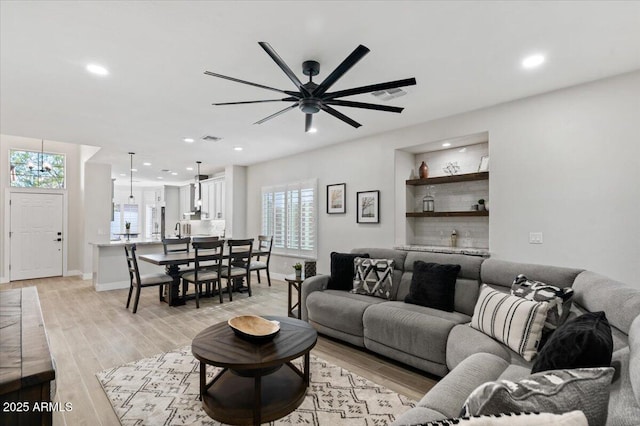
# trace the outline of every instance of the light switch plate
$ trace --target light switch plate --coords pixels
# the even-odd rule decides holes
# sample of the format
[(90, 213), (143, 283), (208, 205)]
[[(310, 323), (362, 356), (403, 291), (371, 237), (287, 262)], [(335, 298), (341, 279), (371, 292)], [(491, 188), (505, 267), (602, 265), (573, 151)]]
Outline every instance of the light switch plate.
[(542, 232), (530, 232), (529, 235), (529, 243), (532, 244), (542, 244), (543, 242), (543, 236)]

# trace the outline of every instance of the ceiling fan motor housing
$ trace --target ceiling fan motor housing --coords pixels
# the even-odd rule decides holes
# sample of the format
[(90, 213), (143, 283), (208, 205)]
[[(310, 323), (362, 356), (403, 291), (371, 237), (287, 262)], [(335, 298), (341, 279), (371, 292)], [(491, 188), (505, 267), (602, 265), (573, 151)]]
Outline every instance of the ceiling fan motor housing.
[(302, 111), (307, 114), (313, 114), (319, 112), (321, 108), (321, 100), (317, 98), (302, 98), (300, 102), (299, 106)]

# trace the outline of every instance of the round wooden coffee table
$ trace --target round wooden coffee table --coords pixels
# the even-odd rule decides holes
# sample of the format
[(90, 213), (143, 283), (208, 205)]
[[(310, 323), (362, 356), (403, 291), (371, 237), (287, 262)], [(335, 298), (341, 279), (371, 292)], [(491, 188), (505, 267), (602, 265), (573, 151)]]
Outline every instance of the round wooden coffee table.
[[(192, 342), (192, 353), (200, 362), (200, 394), (205, 412), (215, 420), (225, 423), (242, 425), (249, 424), (258, 424), (280, 418), (295, 410), (304, 400), (309, 382), (309, 353), (317, 341), (317, 332), (306, 322), (291, 318), (272, 316), (263, 316), (269, 320), (276, 320), (280, 322), (280, 332), (270, 341), (261, 343), (247, 340), (236, 335), (225, 321), (207, 328), (198, 334)], [(206, 383), (206, 365), (211, 365), (224, 368), (210, 382)], [(304, 366), (302, 371), (289, 361), (304, 356)]]

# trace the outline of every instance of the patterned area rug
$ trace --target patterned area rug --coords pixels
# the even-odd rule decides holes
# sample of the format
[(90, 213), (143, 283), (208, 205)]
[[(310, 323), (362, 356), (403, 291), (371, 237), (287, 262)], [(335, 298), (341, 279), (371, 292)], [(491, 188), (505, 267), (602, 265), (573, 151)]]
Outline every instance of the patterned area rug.
[[(199, 362), (192, 356), (190, 345), (178, 350), (161, 354), (100, 372), (96, 374), (122, 425), (221, 425), (205, 413), (198, 398), (199, 382)], [(393, 421), (396, 417), (414, 406), (414, 401), (387, 389), (337, 366), (312, 355), (310, 365), (311, 382), (305, 399), (298, 409), (287, 416), (269, 424), (274, 425), (304, 424), (309, 425), (385, 425)], [(213, 367), (207, 367), (209, 381), (219, 370)], [(301, 359), (293, 361), (300, 367)]]

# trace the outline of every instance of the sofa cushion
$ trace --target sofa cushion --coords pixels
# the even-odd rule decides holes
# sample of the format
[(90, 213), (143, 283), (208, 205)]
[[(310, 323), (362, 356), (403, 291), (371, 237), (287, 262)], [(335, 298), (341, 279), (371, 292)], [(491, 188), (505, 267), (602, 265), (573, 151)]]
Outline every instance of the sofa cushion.
[(373, 304), (384, 302), (384, 300), (376, 297), (354, 294), (346, 291), (336, 290), (326, 290), (309, 294), (306, 301), (308, 316), (309, 320), (346, 333), (357, 336), (363, 336), (363, 323), (362, 319), (364, 311)]
[[(614, 352), (612, 359), (612, 365), (616, 370), (610, 389), (610, 394), (607, 423), (608, 426), (633, 426), (640, 425), (640, 403), (633, 391), (634, 387), (640, 386), (640, 377), (634, 375), (631, 368), (633, 361), (632, 351), (627, 347)], [(636, 362), (640, 362), (640, 355), (635, 354)]]
[(429, 263), (452, 264), (459, 264), (461, 268), (456, 284), (455, 301), (455, 305), (454, 310), (472, 316), (479, 289), (480, 266), (484, 259), (480, 257), (464, 255), (411, 251), (407, 254), (404, 266), (404, 273), (398, 289), (397, 295), (394, 300), (403, 300), (409, 292), (413, 273), (413, 264), (418, 260)]
[[(489, 353), (501, 358), (509, 363), (511, 356), (509, 353), (511, 350), (493, 338), (469, 326), (469, 324), (460, 324), (453, 327), (449, 335), (447, 342), (447, 358), (446, 360), (448, 368), (452, 371), (459, 364), (467, 358), (476, 353)], [(468, 343), (473, 341), (473, 344)]]
[[(416, 357), (444, 365), (447, 336), (452, 327), (456, 324), (452, 319), (455, 313), (450, 313), (416, 305), (410, 305), (399, 302), (383, 302), (368, 307), (364, 313), (363, 320), (365, 337)], [(426, 314), (426, 311), (450, 315), (447, 319), (440, 316)]]
[(538, 302), (530, 301), (494, 290), (483, 284), (474, 312), (471, 323), (472, 327), (503, 343), (529, 361), (536, 355), (544, 323), (549, 305), (545, 302)]
[(373, 259), (357, 257), (354, 262), (355, 274), (352, 293), (369, 295), (390, 300), (393, 290), (393, 279), (394, 261), (389, 259)]
[(636, 288), (631, 287), (593, 272), (585, 271), (577, 276), (573, 286), (575, 293), (574, 302), (585, 309), (592, 312), (599, 311), (605, 311), (610, 325), (628, 335), (632, 323), (637, 316), (640, 315), (640, 291)]
[(524, 274), (530, 279), (539, 281), (562, 288), (572, 286), (575, 279), (583, 270), (579, 269), (544, 265), (540, 265), (516, 262), (511, 262), (489, 258), (482, 263), (481, 274), (481, 282), (493, 286), (500, 287), (504, 290), (508, 291), (511, 287), (514, 278), (519, 274)]
[(444, 377), (418, 402), (417, 406), (431, 408), (440, 411), (447, 417), (455, 417), (460, 415), (460, 410), (467, 398), (476, 388), (484, 383), (496, 380), (509, 365), (507, 361), (491, 354), (483, 353), (477, 353), (466, 359)]
[(458, 274), (461, 268), (460, 265), (429, 263), (421, 261), (415, 261), (411, 285), (409, 294), (405, 298), (405, 303), (415, 304), (450, 312), (454, 310), (455, 287)]
[(538, 281), (528, 279), (524, 274), (519, 274), (515, 279), (511, 287), (511, 294), (516, 296), (535, 301), (545, 301), (550, 304), (543, 332), (543, 336), (552, 332), (565, 322), (569, 315), (572, 302), (573, 293), (573, 289), (570, 287), (561, 288)]
[(539, 353), (532, 368), (532, 373), (543, 371), (569, 368), (610, 367), (613, 350), (613, 341), (610, 327), (604, 312), (600, 311), (585, 314), (569, 321), (559, 327), (551, 336)]
[(350, 290), (353, 288), (354, 268), (354, 261), (356, 257), (367, 258), (370, 256), (366, 253), (344, 253), (332, 252), (330, 256), (331, 258), (331, 277), (328, 286), (329, 289), (340, 290)]
[(613, 376), (614, 369), (610, 367), (600, 368), (557, 370), (534, 374), (517, 382), (504, 381), (490, 382), (484, 384), (475, 389), (467, 399), (463, 407), (463, 415), (496, 414), (506, 412), (535, 411), (548, 412), (559, 414), (575, 410), (579, 410), (585, 413), (590, 425), (602, 425), (606, 424), (609, 396), (609, 385)]
[(589, 426), (585, 414), (578, 410), (563, 414), (559, 414), (532, 412), (504, 413), (492, 415), (488, 415), (464, 417), (434, 421), (426, 423), (422, 423), (421, 426), (450, 426), (454, 425), (471, 426), (492, 426), (496, 425), (513, 426)]

